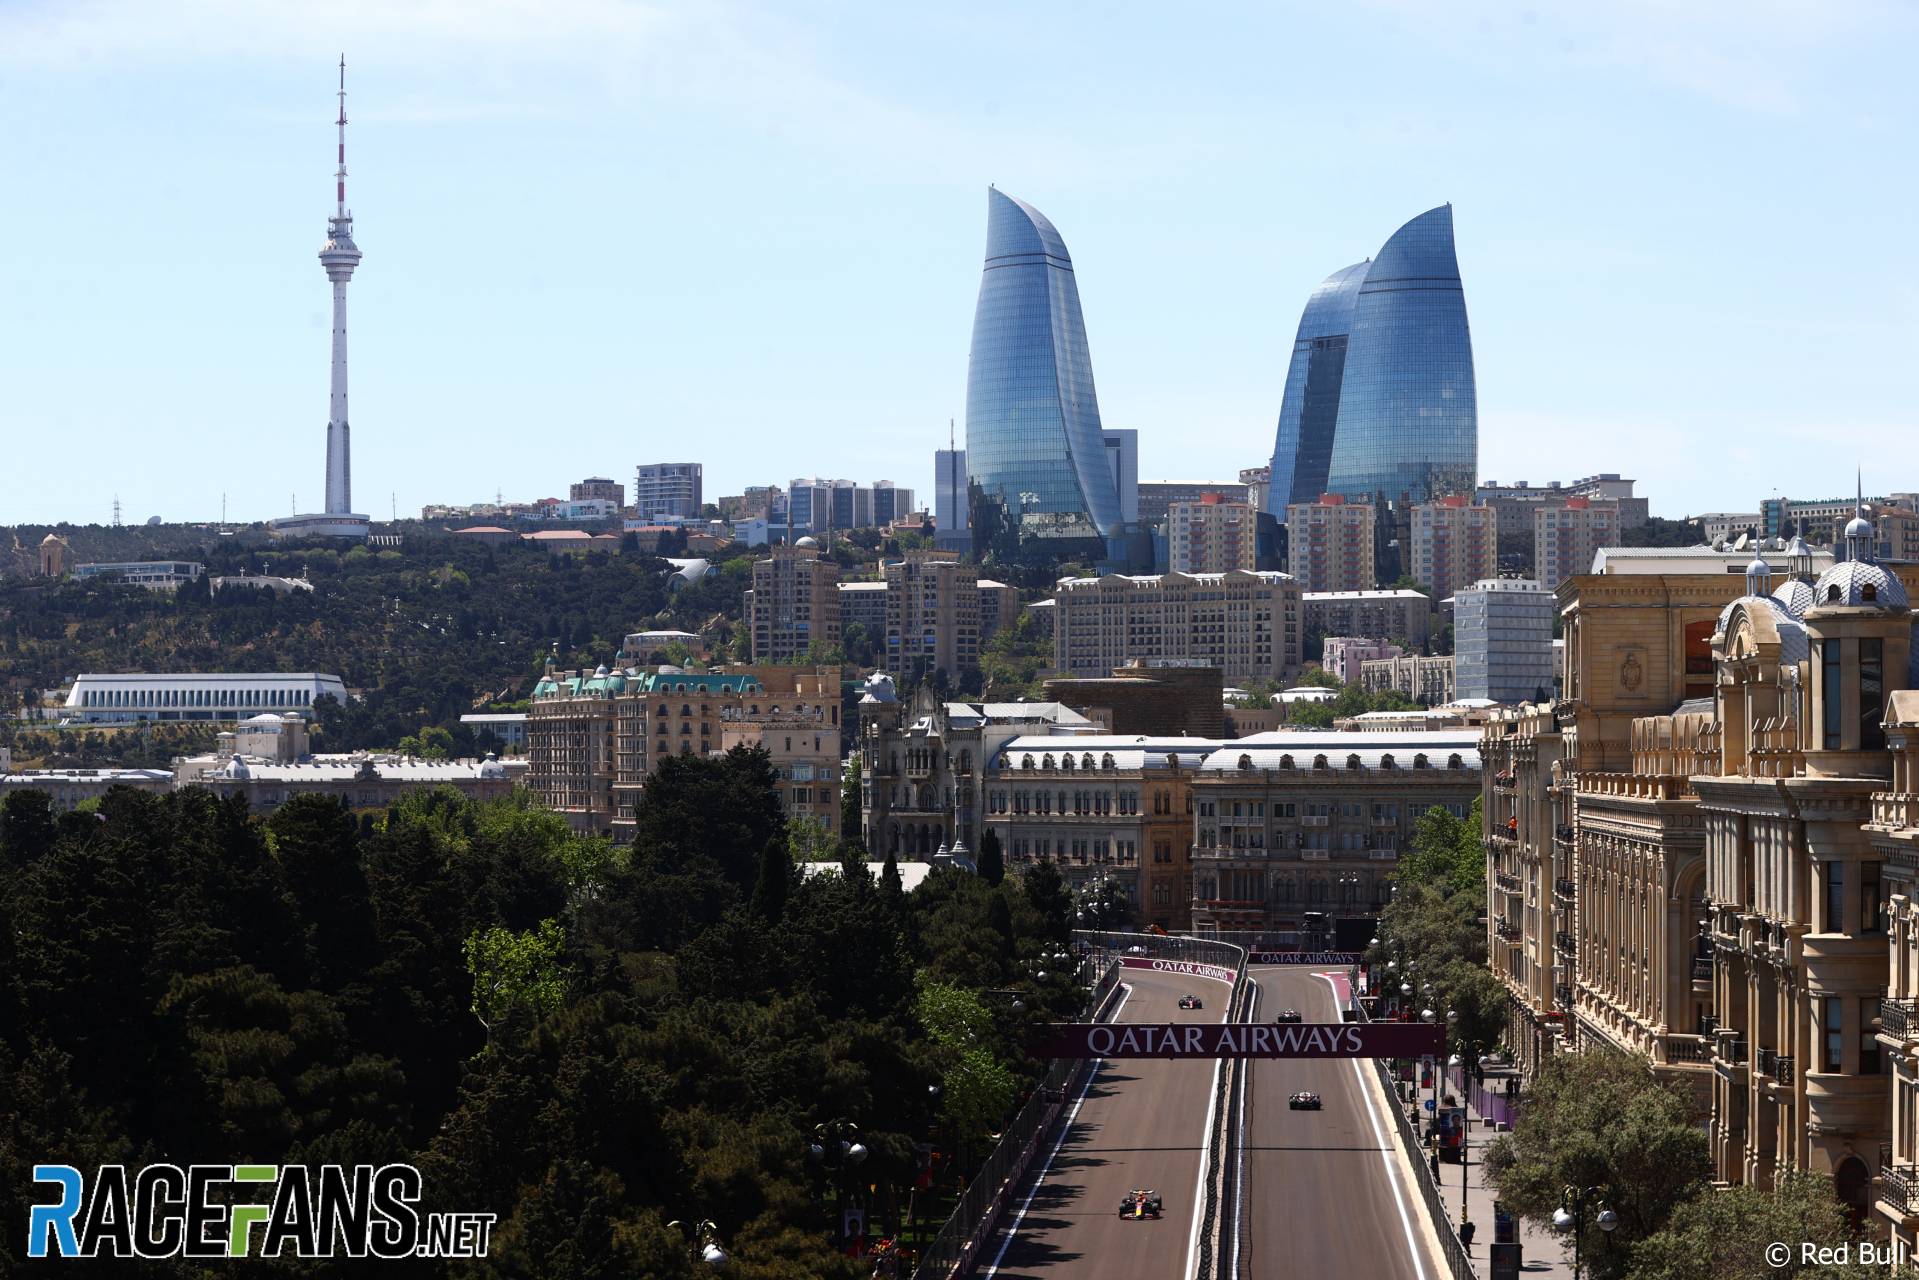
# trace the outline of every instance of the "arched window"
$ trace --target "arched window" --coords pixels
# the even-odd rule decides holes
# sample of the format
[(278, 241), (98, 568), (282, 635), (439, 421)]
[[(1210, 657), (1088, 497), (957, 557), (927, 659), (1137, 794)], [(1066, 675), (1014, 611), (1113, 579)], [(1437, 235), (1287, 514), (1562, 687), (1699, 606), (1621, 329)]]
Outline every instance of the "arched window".
[(1318, 754), (1314, 757), (1313, 768), (1317, 770), (1321, 770), (1329, 768), (1329, 764), (1328, 757), (1324, 754)]
[(1082, 757), (1081, 764), (1084, 770), (1090, 771), (1095, 768), (1092, 755), (1086, 752)]
[(669, 714), (669, 709), (664, 703), (660, 703), (656, 710), (656, 718), (666, 718)]
[(1106, 753), (1102, 755), (1101, 766), (1102, 770), (1111, 771), (1116, 768), (1115, 759), (1111, 753)]
[(1861, 592), (1862, 600), (1867, 601), (1876, 601), (1877, 597), (1877, 589), (1876, 584), (1871, 583), (1867, 583), (1862, 586)]
[(1348, 754), (1345, 767), (1349, 770), (1358, 770), (1362, 768), (1361, 759), (1357, 753)]
[(1389, 753), (1382, 755), (1380, 762), (1380, 768), (1389, 770), (1397, 767), (1393, 756)]
[(1280, 761), (1280, 768), (1287, 770), (1291, 770), (1296, 767), (1294, 758), (1290, 753), (1282, 754)]
[(1041, 764), (1043, 768), (1049, 771), (1055, 768), (1055, 759), (1051, 753), (1046, 753), (1042, 758)]
[(1416, 769), (1423, 769), (1429, 767), (1429, 761), (1426, 753), (1419, 753), (1415, 755), (1413, 766)]
[(1448, 769), (1458, 769), (1463, 768), (1463, 761), (1461, 755), (1457, 753), (1449, 755), (1448, 764)]
[(1238, 757), (1237, 768), (1243, 771), (1250, 771), (1252, 764), (1251, 758), (1249, 754), (1242, 754)]
[(1031, 770), (1035, 768), (1035, 764), (1034, 757), (1030, 754), (1026, 754), (1022, 757), (1021, 766), (1022, 770)]

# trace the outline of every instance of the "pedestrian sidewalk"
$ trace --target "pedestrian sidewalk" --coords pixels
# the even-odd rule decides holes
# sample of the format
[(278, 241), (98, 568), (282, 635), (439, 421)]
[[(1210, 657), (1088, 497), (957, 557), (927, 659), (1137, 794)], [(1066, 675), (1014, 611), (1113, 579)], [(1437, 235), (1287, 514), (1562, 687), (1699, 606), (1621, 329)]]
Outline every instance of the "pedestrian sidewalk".
[[(1494, 1191), (1486, 1185), (1480, 1154), (1498, 1135), (1497, 1123), (1510, 1124), (1513, 1109), (1505, 1097), (1506, 1080), (1514, 1075), (1514, 1068), (1486, 1066), (1482, 1072), (1484, 1084), (1463, 1090), (1457, 1068), (1448, 1071), (1441, 1090), (1464, 1102), (1469, 1121), (1468, 1142), (1464, 1165), (1441, 1162), (1437, 1181), (1449, 1222), (1434, 1225), (1440, 1231), (1458, 1232), (1462, 1177), (1467, 1214), (1476, 1229), (1473, 1242), (1468, 1252), (1475, 1272), (1483, 1279), (1491, 1275), (1491, 1245), (1494, 1240)], [(1521, 1247), (1521, 1272), (1522, 1276), (1570, 1280), (1573, 1275), (1569, 1241), (1557, 1233), (1522, 1219), (1517, 1224)], [(1420, 1114), (1424, 1133), (1425, 1103), (1431, 1096), (1430, 1089), (1420, 1090)], [(1489, 1114), (1495, 1123), (1486, 1123)]]

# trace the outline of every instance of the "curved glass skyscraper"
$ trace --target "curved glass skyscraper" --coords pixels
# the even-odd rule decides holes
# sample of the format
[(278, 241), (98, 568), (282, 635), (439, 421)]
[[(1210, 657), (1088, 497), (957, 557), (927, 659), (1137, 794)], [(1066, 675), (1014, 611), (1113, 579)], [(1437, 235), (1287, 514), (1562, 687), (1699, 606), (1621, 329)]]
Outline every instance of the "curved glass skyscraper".
[[(1314, 291), (1302, 319), (1278, 424), (1269, 508), (1283, 520), (1286, 502), (1312, 500), (1321, 492), (1414, 501), (1474, 491), (1477, 465), (1476, 395), (1469, 328), (1454, 246), (1450, 205), (1428, 211), (1399, 228), (1373, 261), (1337, 273)], [(1326, 397), (1338, 403), (1327, 432)]]
[(1036, 208), (989, 188), (987, 248), (973, 331), (967, 394), (966, 456), (976, 538), (994, 542), (1009, 533), (1021, 544), (1040, 537), (1068, 552), (1067, 542), (1103, 541), (1122, 532), (1118, 495), (1106, 455), (1088, 347), (1071, 259), (1055, 227)]

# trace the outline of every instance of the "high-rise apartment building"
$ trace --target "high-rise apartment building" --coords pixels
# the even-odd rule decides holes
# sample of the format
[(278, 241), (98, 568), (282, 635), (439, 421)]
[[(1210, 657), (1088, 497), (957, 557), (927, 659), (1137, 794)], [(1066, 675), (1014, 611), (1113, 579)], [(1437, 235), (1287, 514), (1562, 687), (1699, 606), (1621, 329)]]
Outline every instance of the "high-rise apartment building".
[(1550, 591), (1570, 577), (1592, 572), (1595, 557), (1600, 548), (1618, 544), (1620, 531), (1618, 510), (1615, 504), (1582, 498), (1569, 498), (1561, 505), (1541, 505), (1533, 511), (1534, 551), (1534, 577)]
[(751, 637), (754, 662), (788, 662), (804, 657), (815, 643), (822, 649), (838, 644), (842, 636), (837, 564), (822, 558), (816, 540), (803, 536), (792, 546), (770, 546), (768, 557), (754, 563), (753, 586), (746, 594), (744, 610)]
[(1016, 550), (1040, 539), (1053, 555), (1072, 547), (1097, 555), (1121, 532), (1122, 516), (1101, 424), (1088, 346), (1071, 257), (1057, 230), (1038, 210), (997, 190), (989, 189), (987, 246), (973, 332), (968, 374), (966, 447), (970, 481), (977, 489), (972, 522), (976, 539)]
[(1271, 466), (1267, 465), (1253, 468), (1242, 468), (1238, 477), (1240, 482), (1246, 489), (1246, 501), (1257, 512), (1268, 511), (1267, 498), (1271, 477)]
[(1493, 508), (1473, 504), (1463, 495), (1455, 495), (1412, 506), (1410, 513), (1410, 573), (1439, 601), (1450, 597), (1460, 587), (1497, 575), (1497, 513)]
[(1268, 511), (1284, 519), (1289, 507), (1328, 492), (1350, 497), (1416, 501), (1473, 491), (1477, 461), (1476, 395), (1470, 335), (1454, 245), (1451, 205), (1423, 213), (1397, 230), (1375, 259), (1339, 270), (1314, 290), (1303, 312), (1284, 389), (1268, 493)]
[(636, 468), (634, 492), (634, 513), (637, 519), (648, 520), (663, 517), (695, 518), (700, 514), (703, 504), (703, 463), (667, 463), (663, 464), (642, 464)]
[(1368, 504), (1348, 501), (1343, 495), (1328, 492), (1313, 502), (1294, 503), (1287, 508), (1289, 570), (1306, 591), (1316, 592), (1372, 590), (1376, 585), (1375, 564), (1374, 508)]
[(1506, 703), (1542, 701), (1552, 696), (1554, 683), (1552, 641), (1553, 593), (1534, 580), (1486, 579), (1455, 593), (1455, 680), (1457, 696), (1462, 699), (1486, 699)]
[(1635, 480), (1621, 477), (1618, 473), (1600, 473), (1569, 482), (1553, 481), (1541, 486), (1532, 486), (1524, 479), (1505, 485), (1491, 479), (1481, 482), (1475, 491), (1475, 502), (1495, 508), (1501, 529), (1524, 532), (1532, 527), (1532, 511), (1543, 505), (1557, 505), (1575, 497), (1614, 504), (1618, 510), (1622, 530), (1642, 527), (1648, 520), (1648, 499), (1634, 495)]
[(982, 636), (981, 597), (977, 564), (962, 563), (954, 552), (916, 551), (883, 567), (886, 582), (884, 644), (878, 658), (884, 671), (902, 676), (919, 676), (939, 670), (956, 684), (962, 672), (977, 669)]
[(1176, 502), (1169, 507), (1166, 525), (1171, 573), (1221, 573), (1233, 570), (1253, 570), (1256, 566), (1256, 528), (1253, 510), (1247, 503), (1209, 492), (1196, 502)]
[(1292, 577), (1280, 573), (1235, 571), (1221, 574), (1145, 576), (1115, 575), (1059, 580), (1054, 603), (1055, 666), (1069, 675), (1104, 674), (1131, 661), (1186, 661), (1219, 667), (1227, 681), (1255, 678), (1278, 679), (1297, 669), (1301, 661), (1300, 588)]

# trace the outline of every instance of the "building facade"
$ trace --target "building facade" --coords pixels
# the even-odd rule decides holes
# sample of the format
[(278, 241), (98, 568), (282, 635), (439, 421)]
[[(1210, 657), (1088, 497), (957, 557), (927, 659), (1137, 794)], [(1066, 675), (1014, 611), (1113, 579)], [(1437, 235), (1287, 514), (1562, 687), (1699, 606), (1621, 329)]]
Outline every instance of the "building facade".
[(1358, 683), (1369, 693), (1393, 690), (1425, 706), (1441, 706), (1453, 702), (1457, 696), (1455, 677), (1455, 658), (1451, 655), (1405, 655), (1367, 660), (1360, 663)]
[(603, 500), (611, 502), (616, 511), (625, 506), (625, 485), (608, 478), (592, 477), (573, 483), (569, 487), (569, 501), (576, 503), (589, 500)]
[(322, 699), (331, 698), (344, 705), (348, 696), (340, 676), (316, 673), (218, 673), (165, 675), (125, 673), (121, 674), (83, 674), (77, 678), (64, 703), (63, 716), (78, 721), (98, 723), (154, 721), (238, 721), (263, 713), (310, 712)]
[(1462, 494), (1413, 505), (1410, 510), (1410, 573), (1434, 599), (1446, 599), (1462, 587), (1497, 575), (1498, 525), (1496, 508), (1473, 504)]
[(1176, 502), (1169, 507), (1166, 524), (1169, 550), (1169, 571), (1177, 573), (1222, 573), (1234, 570), (1252, 571), (1256, 566), (1256, 528), (1253, 508), (1245, 502), (1229, 500), (1220, 494), (1206, 494), (1197, 502)]
[(841, 622), (837, 564), (821, 557), (817, 542), (805, 536), (791, 546), (772, 546), (768, 557), (754, 562), (753, 586), (746, 594), (744, 609), (755, 663), (780, 663), (802, 658), (817, 645), (821, 650), (841, 643)]
[(1455, 678), (1458, 697), (1509, 703), (1548, 700), (1553, 693), (1553, 594), (1535, 580), (1487, 579), (1457, 593), (1455, 609)]
[(636, 466), (632, 513), (636, 519), (647, 520), (665, 517), (696, 518), (703, 508), (703, 463), (661, 463)]
[(1375, 588), (1375, 508), (1363, 502), (1348, 502), (1343, 495), (1329, 493), (1312, 502), (1294, 504), (1286, 510), (1289, 572), (1310, 592), (1368, 591)]
[(1432, 601), (1427, 595), (1410, 589), (1326, 592), (1304, 591), (1302, 599), (1307, 631), (1321, 635), (1341, 635), (1402, 641), (1415, 648), (1424, 646), (1430, 636)]
[(1634, 495), (1635, 480), (1621, 477), (1618, 473), (1599, 473), (1570, 482), (1554, 481), (1534, 487), (1524, 480), (1505, 485), (1491, 479), (1481, 482), (1474, 493), (1476, 502), (1496, 508), (1499, 524), (1504, 529), (1525, 531), (1532, 529), (1532, 513), (1539, 505), (1557, 505), (1571, 496), (1612, 503), (1618, 508), (1622, 529), (1639, 528), (1647, 522), (1649, 511), (1648, 498)]
[(198, 562), (161, 561), (153, 562), (92, 563), (75, 565), (71, 573), (76, 580), (96, 579), (138, 585), (155, 591), (174, 592), (180, 587), (197, 581), (205, 574), (205, 565)]
[(1582, 498), (1569, 498), (1561, 505), (1541, 504), (1533, 513), (1534, 547), (1534, 576), (1550, 590), (1575, 574), (1591, 573), (1599, 549), (1617, 544), (1621, 530), (1617, 506)]
[(877, 654), (883, 670), (901, 675), (940, 672), (956, 684), (963, 673), (977, 670), (982, 638), (981, 597), (977, 564), (961, 562), (956, 552), (913, 551), (900, 561), (885, 564), (885, 617), (882, 646)]
[(1301, 662), (1302, 625), (1301, 592), (1296, 581), (1283, 573), (1234, 571), (1226, 574), (1143, 576), (1109, 574), (1098, 578), (1060, 579), (1054, 600), (1054, 665), (1068, 675), (1102, 675), (1131, 661), (1188, 661), (1218, 667), (1228, 682), (1252, 678), (1277, 679), (1298, 669)]
[(1072, 261), (1058, 230), (1038, 210), (997, 190), (989, 188), (987, 246), (970, 352), (966, 417), (966, 449), (975, 540), (1006, 532), (1020, 545), (1044, 528), (1054, 542), (1104, 550), (1106, 539), (1120, 533), (1121, 516), (1104, 443), (1091, 362)]
[(1397, 658), (1404, 652), (1398, 645), (1372, 638), (1347, 636), (1326, 636), (1322, 643), (1321, 668), (1343, 684), (1360, 684), (1363, 663)]

